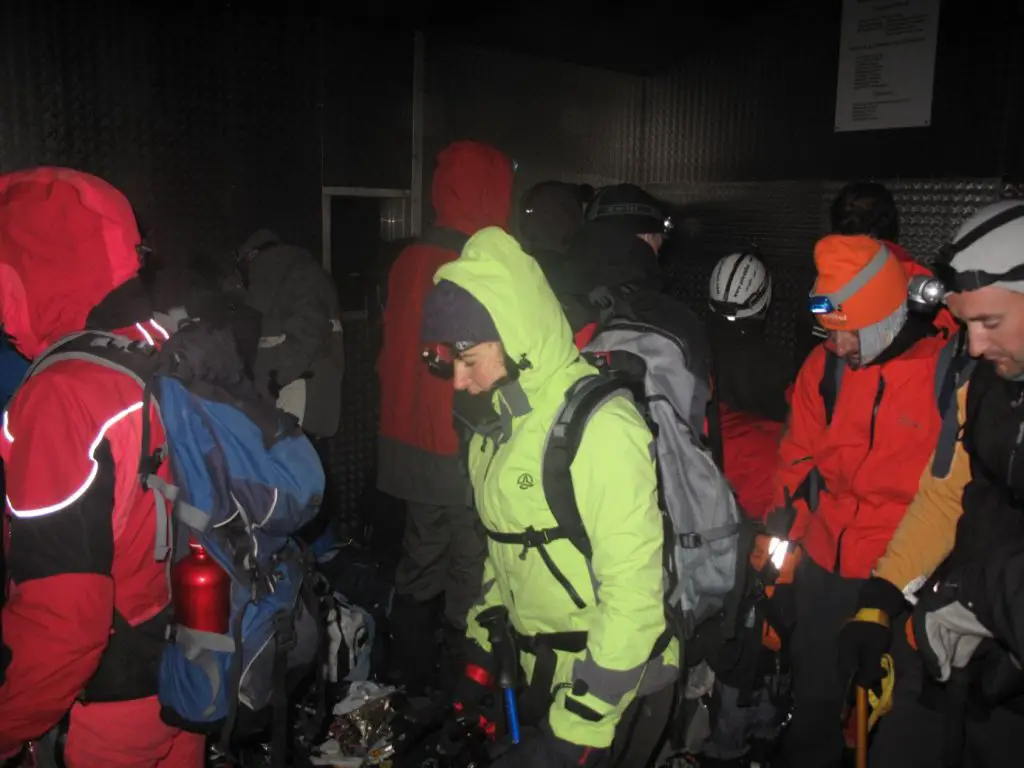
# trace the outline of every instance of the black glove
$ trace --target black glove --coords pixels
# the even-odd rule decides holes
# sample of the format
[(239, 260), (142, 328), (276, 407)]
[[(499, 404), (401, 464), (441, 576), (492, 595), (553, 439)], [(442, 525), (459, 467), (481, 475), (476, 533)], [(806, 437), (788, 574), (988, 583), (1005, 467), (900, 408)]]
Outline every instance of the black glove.
[(787, 506), (781, 507), (777, 507), (768, 512), (764, 519), (764, 531), (770, 535), (784, 540), (788, 538), (796, 518), (796, 512), (791, 503)]
[(570, 768), (577, 766), (584, 768), (604, 768), (607, 764), (610, 750), (581, 746), (556, 737), (546, 724), (538, 731), (524, 733), (524, 737), (519, 745), (511, 748), (492, 763), (491, 768)]
[(892, 619), (904, 608), (904, 597), (902, 592), (890, 582), (884, 579), (873, 577), (864, 583), (859, 593), (857, 613), (842, 626), (839, 638), (839, 664), (843, 682), (853, 680), (856, 685), (879, 692), (885, 672), (882, 666), (882, 658), (889, 650), (892, 640)]
[(762, 603), (762, 608), (765, 618), (771, 626), (777, 632), (784, 643), (788, 642), (797, 620), (794, 585), (790, 583), (772, 585), (771, 596)]

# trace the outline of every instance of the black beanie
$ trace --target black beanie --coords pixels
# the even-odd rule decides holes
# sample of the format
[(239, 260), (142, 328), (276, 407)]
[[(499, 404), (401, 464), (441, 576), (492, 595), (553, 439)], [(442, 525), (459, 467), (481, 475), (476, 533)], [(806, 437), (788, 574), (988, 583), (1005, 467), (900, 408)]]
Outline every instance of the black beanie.
[(496, 327), (486, 308), (470, 293), (453, 282), (442, 280), (431, 289), (424, 303), (420, 340), (424, 343), (443, 343), (452, 345), (457, 351), (463, 351), (481, 343), (500, 340)]
[(608, 222), (637, 235), (664, 233), (666, 226), (666, 216), (665, 209), (659, 201), (643, 189), (633, 184), (619, 184), (599, 189), (586, 210), (586, 220)]

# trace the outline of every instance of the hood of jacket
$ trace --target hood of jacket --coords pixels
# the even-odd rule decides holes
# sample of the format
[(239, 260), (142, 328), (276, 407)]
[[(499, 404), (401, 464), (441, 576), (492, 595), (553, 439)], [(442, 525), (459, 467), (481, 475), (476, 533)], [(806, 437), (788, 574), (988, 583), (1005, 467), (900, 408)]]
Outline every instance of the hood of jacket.
[(512, 162), (505, 154), (490, 145), (473, 141), (460, 141), (450, 145), (439, 154), (432, 182), (432, 201), (438, 226), (452, 228), (470, 235), (486, 227), (499, 227), (507, 229), (510, 215), (514, 174)]
[(659, 291), (663, 284), (663, 278), (654, 249), (636, 235), (626, 229), (609, 222), (596, 221), (585, 224), (574, 237), (565, 259), (552, 266), (550, 278), (556, 292), (585, 296), (599, 287), (612, 288), (628, 284)]
[[(515, 239), (497, 227), (491, 227), (480, 231), (469, 240), (460, 258), (441, 267), (435, 275), (435, 282), (449, 279), (473, 295), (487, 310), (493, 320), (508, 357), (520, 365), (518, 381), (529, 401), (540, 391), (548, 380), (580, 359), (571, 330), (560, 305), (536, 261), (525, 253)], [(565, 393), (559, 390), (558, 398)]]
[(132, 208), (124, 195), (102, 179), (75, 170), (53, 167), (42, 167), (0, 176), (0, 321), (17, 348), (27, 357), (34, 358), (59, 338), (84, 328), (90, 312), (110, 292), (136, 275), (141, 267), (138, 251), (140, 236)]

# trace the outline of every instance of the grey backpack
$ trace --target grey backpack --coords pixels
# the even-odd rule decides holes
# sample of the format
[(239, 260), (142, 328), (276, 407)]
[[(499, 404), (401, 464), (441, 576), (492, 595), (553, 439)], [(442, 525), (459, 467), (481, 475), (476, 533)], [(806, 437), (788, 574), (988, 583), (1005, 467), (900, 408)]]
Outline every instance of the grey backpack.
[[(691, 352), (683, 341), (649, 324), (615, 317), (601, 326), (582, 352), (602, 373), (582, 379), (571, 387), (551, 429), (543, 459), (543, 485), (546, 499), (558, 524), (558, 531), (589, 559), (593, 553), (575, 500), (570, 469), (588, 420), (609, 399), (626, 393), (633, 401), (655, 436), (660, 505), (665, 525), (666, 616), (671, 633), (684, 640), (690, 638), (704, 621), (730, 611), (737, 580), (742, 517), (732, 490), (703, 439), (705, 414), (710, 396), (708, 383), (695, 377), (686, 363)], [(727, 616), (723, 627), (731, 625)]]

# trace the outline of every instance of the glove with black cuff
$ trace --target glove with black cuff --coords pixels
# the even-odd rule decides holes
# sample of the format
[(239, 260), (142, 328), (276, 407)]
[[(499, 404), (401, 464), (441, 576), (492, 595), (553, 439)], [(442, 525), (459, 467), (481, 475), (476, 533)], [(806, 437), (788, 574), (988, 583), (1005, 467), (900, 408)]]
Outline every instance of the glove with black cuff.
[(840, 671), (844, 682), (852, 679), (856, 685), (879, 693), (886, 673), (882, 665), (882, 658), (889, 650), (892, 640), (892, 621), (905, 607), (904, 595), (895, 585), (884, 579), (872, 576), (860, 589), (857, 612), (842, 627), (839, 638), (839, 657)]

